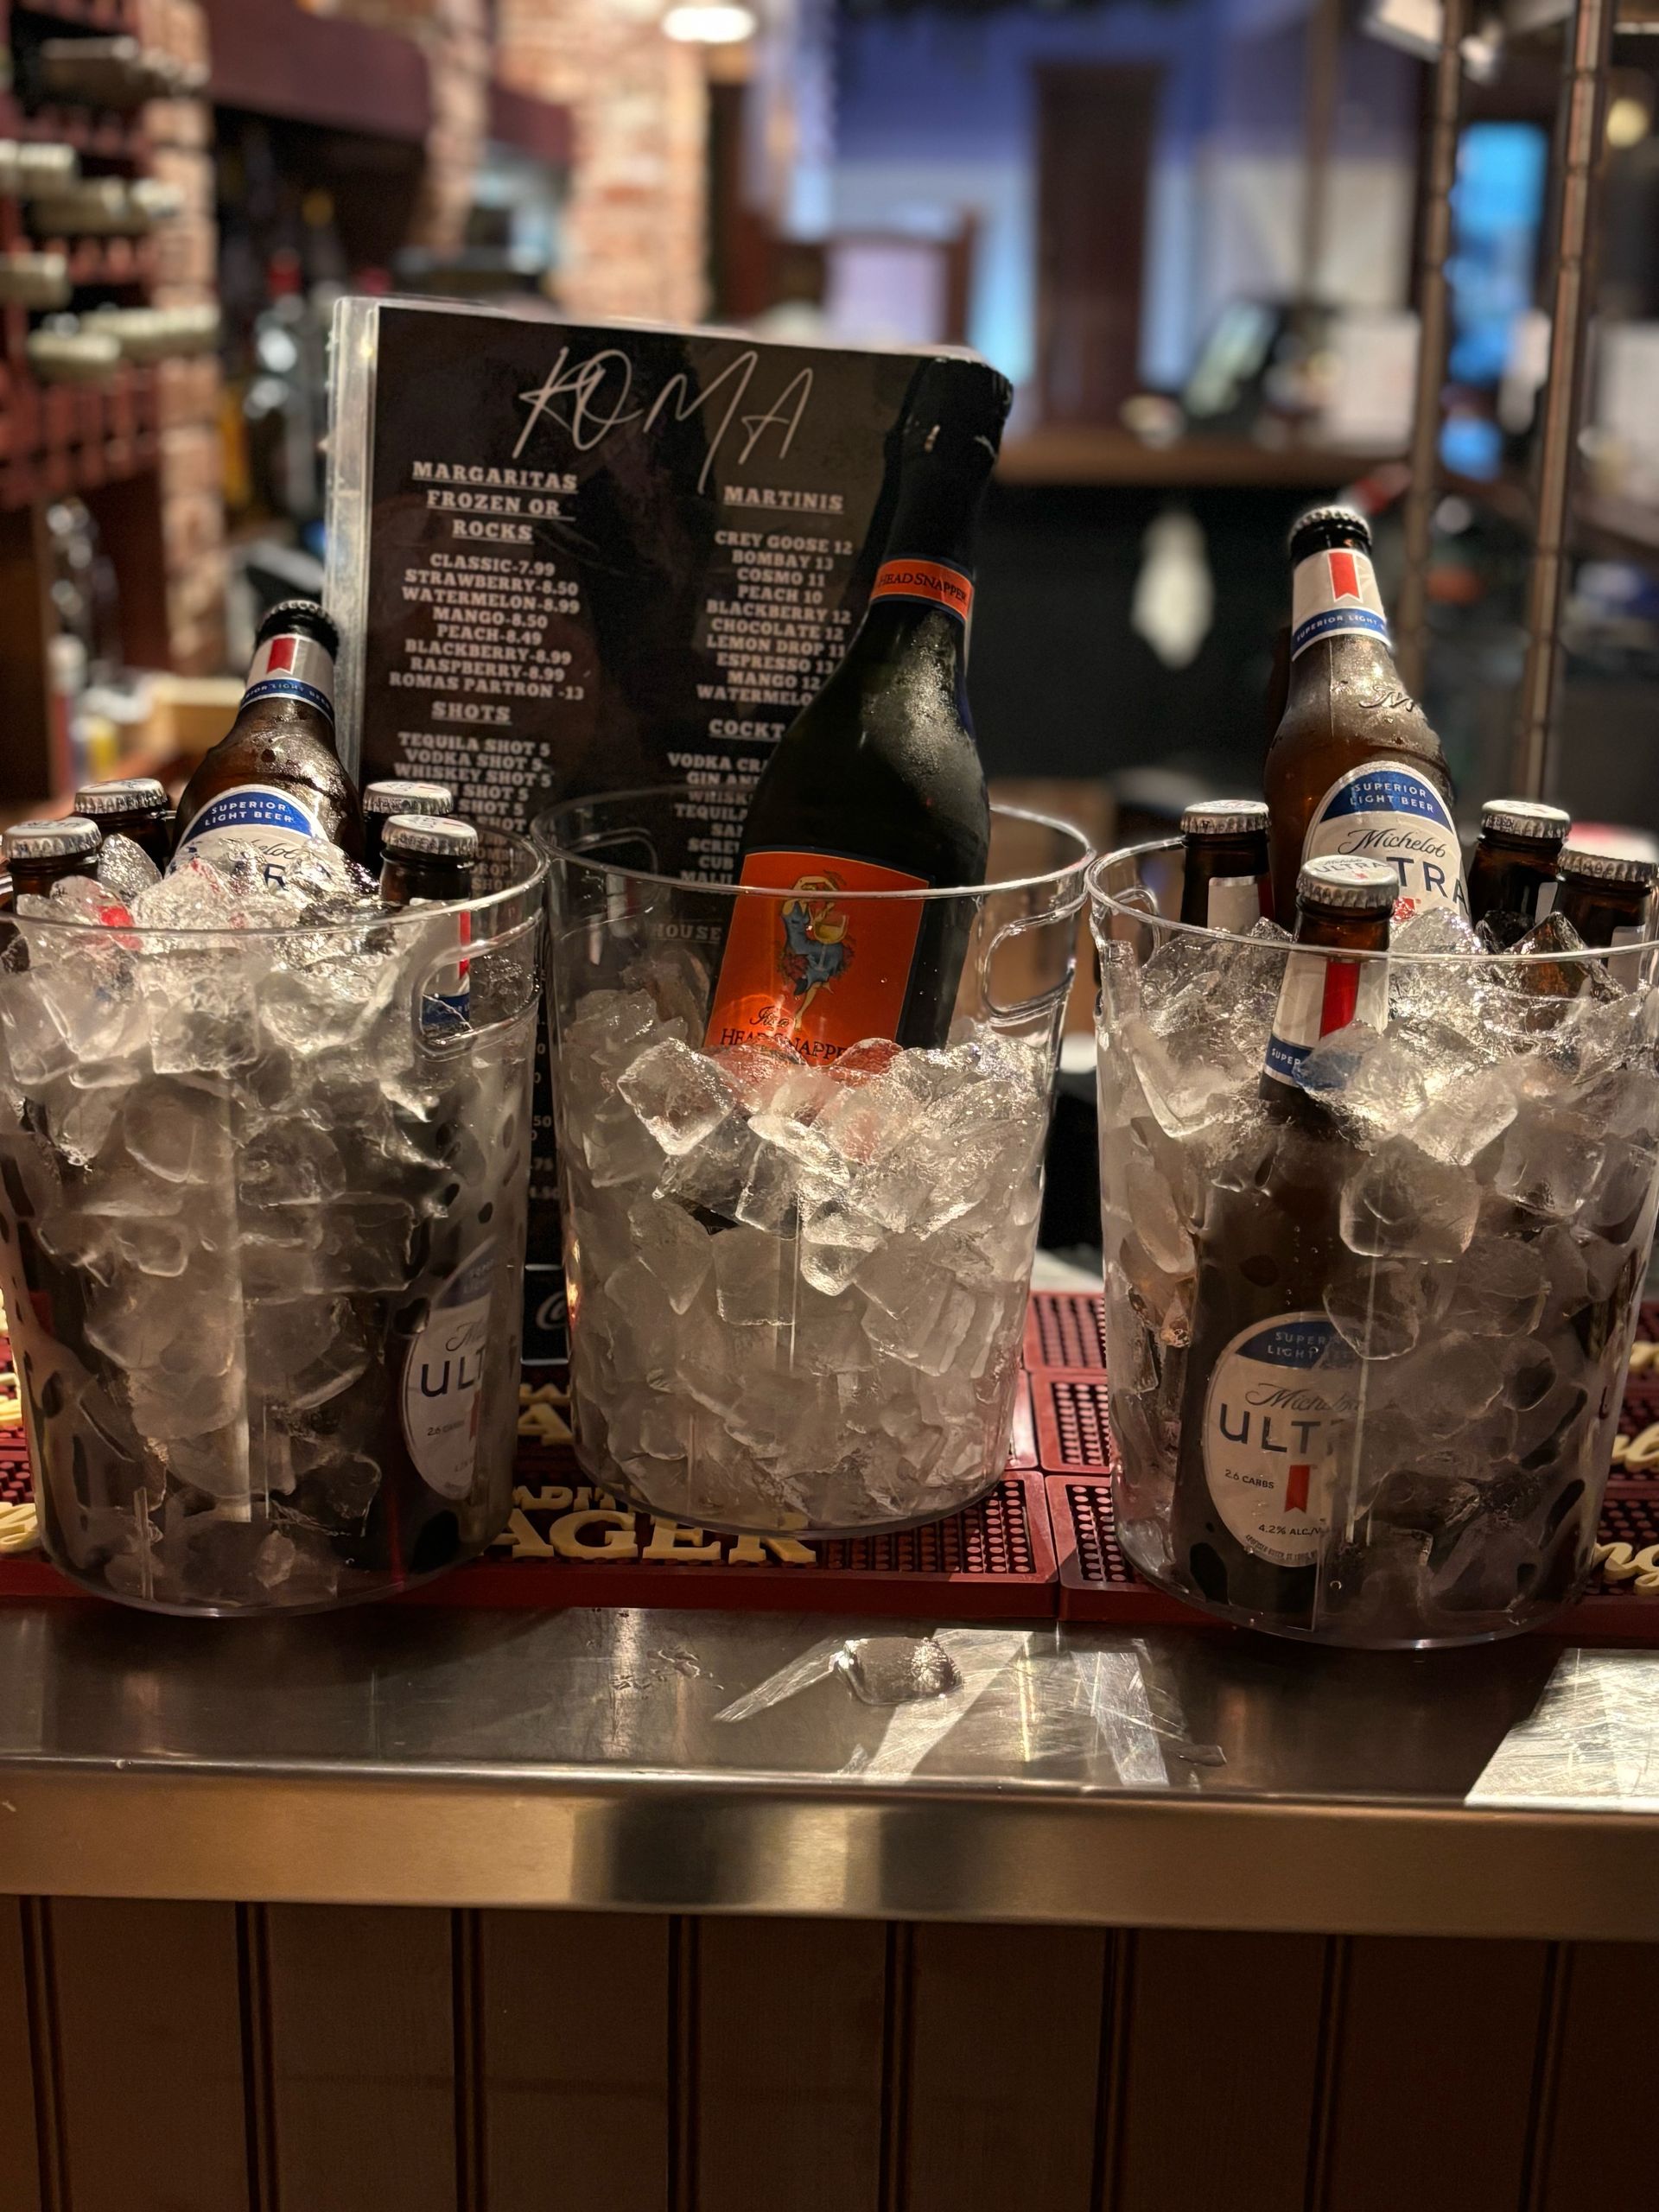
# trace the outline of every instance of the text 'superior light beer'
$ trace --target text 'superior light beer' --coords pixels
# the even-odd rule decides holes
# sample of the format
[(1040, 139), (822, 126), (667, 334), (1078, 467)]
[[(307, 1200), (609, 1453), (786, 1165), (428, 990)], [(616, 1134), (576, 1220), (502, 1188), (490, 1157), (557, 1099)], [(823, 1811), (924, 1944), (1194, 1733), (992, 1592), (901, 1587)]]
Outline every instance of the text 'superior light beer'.
[(1198, 803), (1186, 808), (1180, 819), (1185, 855), (1179, 920), (1185, 925), (1246, 935), (1262, 918), (1272, 918), (1274, 911), (1268, 860), (1269, 811), (1263, 802), (1222, 799)]
[(1265, 795), (1271, 810), (1273, 883), (1278, 912), (1290, 913), (1302, 862), (1327, 854), (1389, 861), (1400, 876), (1399, 916), (1433, 907), (1465, 910), (1460, 848), (1452, 814), (1452, 787), (1440, 741), (1398, 677), (1370, 557), (1370, 531), (1363, 518), (1348, 509), (1325, 506), (1305, 514), (1292, 531), (1293, 591), (1292, 663), (1287, 704), (1268, 749), (1264, 772)]
[(173, 867), (193, 853), (212, 861), (228, 850), (252, 847), (260, 855), (267, 881), (280, 886), (294, 860), (315, 841), (328, 841), (356, 858), (362, 853), (362, 817), (356, 789), (337, 755), (334, 731), (334, 672), (340, 637), (334, 623), (315, 602), (291, 600), (271, 609), (259, 626), (246, 689), (232, 729), (200, 762), (178, 804)]
[(1522, 798), (1503, 798), (1486, 802), (1483, 808), (1480, 836), (1469, 868), (1467, 887), (1471, 922), (1484, 923), (1500, 947), (1507, 950), (1529, 931), (1548, 910), (1562, 848), (1571, 827), (1571, 817), (1559, 808)]
[(988, 847), (988, 806), (963, 685), (974, 592), (972, 537), (1012, 396), (1007, 382), (982, 362), (942, 359), (919, 369), (900, 422), (894, 516), (863, 621), (839, 668), (782, 737), (756, 788), (745, 825), (739, 882), (783, 895), (734, 901), (705, 1040), (709, 1047), (779, 1039), (823, 1062), (866, 1038), (932, 1046), (949, 1029), (970, 918), (964, 900), (859, 900), (842, 894), (976, 886), (983, 880)]
[(1299, 874), (1295, 943), (1287, 954), (1260, 1086), (1264, 1111), (1286, 1129), (1264, 1185), (1211, 1191), (1203, 1224), (1173, 1522), (1178, 1567), (1212, 1604), (1289, 1625), (1306, 1623), (1317, 1592), (1319, 1555), (1331, 1516), (1338, 1426), (1351, 1404), (1356, 1367), (1325, 1311), (1324, 1294), (1343, 1257), (1338, 1213), (1345, 1151), (1359, 1156), (1320, 1093), (1303, 1088), (1302, 1067), (1322, 1039), (1357, 1022), (1379, 1030), (1387, 1024), (1387, 963), (1353, 956), (1386, 951), (1398, 879), (1386, 863), (1325, 855), (1309, 863)]

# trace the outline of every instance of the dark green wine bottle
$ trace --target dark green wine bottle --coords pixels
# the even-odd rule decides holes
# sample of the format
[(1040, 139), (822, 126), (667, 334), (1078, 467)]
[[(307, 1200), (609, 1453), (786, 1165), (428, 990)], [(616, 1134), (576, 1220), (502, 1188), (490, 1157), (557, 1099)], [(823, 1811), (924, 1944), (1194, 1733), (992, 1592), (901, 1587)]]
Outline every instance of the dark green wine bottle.
[(940, 1044), (949, 1028), (973, 918), (966, 901), (844, 898), (843, 893), (976, 887), (983, 881), (988, 848), (988, 806), (965, 693), (965, 659), (973, 601), (973, 533), (1013, 394), (1007, 381), (982, 362), (940, 357), (919, 367), (899, 422), (893, 518), (864, 619), (842, 664), (781, 739), (754, 791), (745, 826), (739, 882), (778, 896), (739, 899), (727, 937), (705, 1043), (712, 1051), (741, 1042), (785, 1041), (815, 1060), (831, 1061), (853, 1043), (877, 1037), (914, 1046)]

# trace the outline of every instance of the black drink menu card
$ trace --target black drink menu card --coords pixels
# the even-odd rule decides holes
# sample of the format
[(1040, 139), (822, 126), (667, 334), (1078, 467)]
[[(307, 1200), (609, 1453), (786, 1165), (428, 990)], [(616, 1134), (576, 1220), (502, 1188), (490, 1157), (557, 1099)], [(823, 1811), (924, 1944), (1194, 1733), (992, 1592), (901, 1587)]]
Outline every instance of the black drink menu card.
[[(836, 665), (861, 617), (885, 538), (887, 444), (924, 354), (772, 345), (734, 332), (594, 325), (438, 303), (351, 299), (335, 310), (329, 460), (327, 601), (342, 630), (338, 700), (341, 756), (362, 781), (404, 776), (449, 783), (462, 814), (481, 823), (524, 830), (545, 804), (569, 796), (683, 781), (698, 874), (731, 880), (747, 793), (776, 740)], [(563, 1357), (556, 1195), (543, 1069), (538, 1077), (538, 1119), (547, 1125), (532, 1175), (525, 1363)], [(963, 375), (989, 372), (964, 353)]]

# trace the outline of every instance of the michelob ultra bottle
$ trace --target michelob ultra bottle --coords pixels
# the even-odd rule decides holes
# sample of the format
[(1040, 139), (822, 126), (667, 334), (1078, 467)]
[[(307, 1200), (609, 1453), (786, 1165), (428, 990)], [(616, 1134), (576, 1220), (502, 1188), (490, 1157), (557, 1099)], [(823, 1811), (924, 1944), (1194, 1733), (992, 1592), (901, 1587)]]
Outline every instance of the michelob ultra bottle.
[(1012, 397), (1008, 383), (982, 362), (941, 358), (918, 369), (899, 428), (894, 515), (864, 619), (841, 664), (779, 741), (753, 796), (744, 832), (739, 883), (780, 895), (734, 900), (705, 1040), (709, 1047), (779, 1039), (823, 1062), (868, 1037), (932, 1046), (949, 1028), (971, 919), (969, 900), (859, 900), (842, 894), (976, 886), (983, 880), (988, 847), (988, 803), (969, 716), (963, 677), (972, 607), (974, 527)]
[(1643, 955), (1620, 948), (1633, 947), (1649, 936), (1652, 894), (1659, 870), (1651, 861), (1599, 853), (1568, 846), (1560, 854), (1558, 885), (1554, 912), (1575, 930), (1586, 946), (1610, 951), (1607, 967), (1613, 978), (1630, 989), (1640, 982)]
[(1280, 914), (1291, 912), (1301, 863), (1328, 854), (1388, 861), (1398, 872), (1400, 918), (1428, 907), (1466, 908), (1459, 842), (1452, 817), (1452, 787), (1440, 741), (1398, 677), (1370, 558), (1370, 529), (1363, 516), (1342, 507), (1321, 507), (1303, 515), (1290, 534), (1293, 581), (1292, 661), (1287, 707), (1268, 750), (1263, 787), (1272, 814), (1273, 889)]
[(1301, 1069), (1321, 1039), (1357, 1022), (1378, 1030), (1387, 1022), (1387, 962), (1352, 956), (1386, 951), (1398, 879), (1382, 861), (1322, 855), (1299, 875), (1295, 939), (1286, 963), (1259, 1087), (1264, 1110), (1284, 1131), (1264, 1179), (1243, 1191), (1213, 1188), (1205, 1202), (1171, 1528), (1177, 1569), (1206, 1600), (1231, 1612), (1291, 1627), (1308, 1624), (1318, 1592), (1319, 1566), (1339, 1472), (1339, 1428), (1352, 1407), (1356, 1364), (1325, 1312), (1324, 1290), (1344, 1260), (1338, 1217), (1341, 1188), (1360, 1154), (1337, 1126), (1325, 1096), (1302, 1087)]
[(267, 881), (280, 887), (294, 859), (316, 841), (330, 842), (356, 859), (362, 852), (362, 818), (356, 789), (340, 760), (334, 745), (334, 668), (340, 637), (334, 623), (315, 602), (292, 600), (273, 607), (260, 624), (246, 689), (231, 731), (200, 762), (178, 804), (173, 867), (192, 854), (212, 861), (229, 850), (252, 848), (259, 854)]

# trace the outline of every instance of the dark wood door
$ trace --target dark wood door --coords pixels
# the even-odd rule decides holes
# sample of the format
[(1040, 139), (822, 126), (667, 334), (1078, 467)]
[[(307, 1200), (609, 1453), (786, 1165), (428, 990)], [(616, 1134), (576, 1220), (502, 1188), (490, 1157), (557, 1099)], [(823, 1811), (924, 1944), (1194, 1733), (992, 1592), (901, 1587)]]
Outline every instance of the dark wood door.
[(1039, 224), (1038, 382), (1043, 420), (1053, 423), (1111, 423), (1122, 402), (1137, 389), (1147, 190), (1161, 72), (1141, 65), (1046, 65), (1039, 70)]

